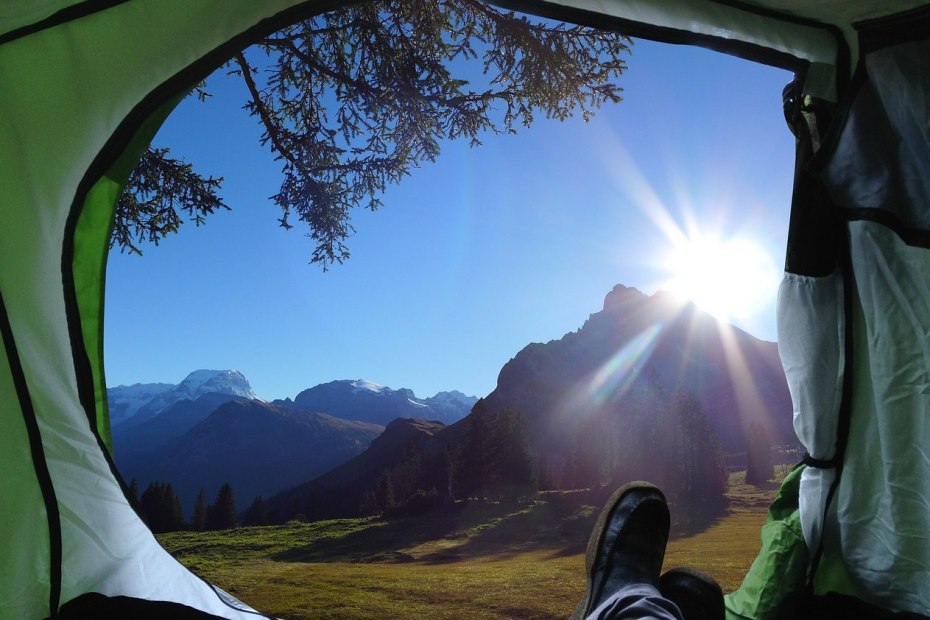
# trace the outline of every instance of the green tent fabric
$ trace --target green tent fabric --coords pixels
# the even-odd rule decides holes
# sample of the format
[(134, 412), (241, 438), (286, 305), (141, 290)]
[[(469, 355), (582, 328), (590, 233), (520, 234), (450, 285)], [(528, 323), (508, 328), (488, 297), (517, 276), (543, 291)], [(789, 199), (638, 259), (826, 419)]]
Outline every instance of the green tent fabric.
[(0, 489), (0, 618), (42, 618), (56, 615), (60, 604), (88, 592), (175, 601), (224, 617), (254, 617), (253, 613), (189, 573), (163, 550), (129, 505), (109, 456), (101, 341), (104, 267), (115, 196), (127, 171), (176, 97), (252, 38), (327, 6), (323, 3), (288, 0), (241, 2), (161, 0), (154, 1), (40, 2), (8, 3), (0, 10), (0, 174), (0, 327), (4, 350), (0, 367), (0, 413), (4, 430), (0, 444), (4, 473)]
[[(786, 112), (799, 141), (786, 270), (779, 301), (779, 344), (792, 392), (796, 429), (809, 454), (806, 465), (789, 477), (763, 531), (763, 549), (741, 589), (727, 598), (731, 618), (787, 618), (801, 579), (810, 593), (840, 592), (889, 610), (930, 614), (930, 461), (927, 454), (930, 365), (926, 343), (930, 327), (930, 136), (930, 72), (922, 65), (930, 55), (930, 5), (921, 0), (550, 0), (513, 0), (498, 3), (545, 16), (590, 24), (668, 43), (698, 45), (795, 71), (798, 80), (786, 91)], [(188, 572), (165, 552), (132, 509), (111, 459), (102, 354), (103, 298), (107, 244), (116, 196), (132, 164), (179, 96), (226, 58), (254, 38), (307, 15), (344, 3), (288, 0), (11, 0), (0, 7), (0, 385), (0, 619), (66, 616), (98, 595), (116, 607), (137, 600), (159, 601), (222, 618), (253, 617), (257, 614)]]
[(801, 528), (798, 506), (799, 484), (804, 465), (791, 472), (785, 479), (769, 511), (767, 520), (761, 531), (761, 550), (749, 570), (740, 589), (725, 596), (726, 608), (729, 619), (782, 618), (797, 618), (801, 598), (804, 593), (808, 570), (809, 556)]

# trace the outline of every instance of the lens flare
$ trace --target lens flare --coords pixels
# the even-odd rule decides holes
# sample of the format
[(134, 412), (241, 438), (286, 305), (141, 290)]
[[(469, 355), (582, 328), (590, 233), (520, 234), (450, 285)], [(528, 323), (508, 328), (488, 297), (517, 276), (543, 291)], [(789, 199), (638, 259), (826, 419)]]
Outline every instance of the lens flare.
[(590, 406), (599, 407), (611, 398), (618, 396), (627, 390), (640, 373), (648, 360), (662, 328), (661, 324), (654, 324), (630, 341), (602, 365), (593, 376), (586, 389), (585, 402)]

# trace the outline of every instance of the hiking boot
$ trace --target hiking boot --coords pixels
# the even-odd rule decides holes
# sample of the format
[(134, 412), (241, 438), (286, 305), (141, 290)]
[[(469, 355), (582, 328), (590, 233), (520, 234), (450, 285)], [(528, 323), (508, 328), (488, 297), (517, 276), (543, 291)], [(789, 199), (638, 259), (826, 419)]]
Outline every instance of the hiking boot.
[(657, 487), (645, 482), (631, 482), (615, 492), (600, 514), (588, 543), (586, 555), (587, 587), (585, 595), (572, 616), (572, 620), (582, 620), (613, 594), (625, 586), (637, 584), (650, 585), (658, 589), (660, 573), (669, 533), (670, 516), (664, 495)]
[(662, 596), (670, 600), (676, 604), (682, 613), (685, 620), (724, 620), (725, 614), (724, 600), (721, 586), (710, 576), (693, 568), (677, 568), (669, 571), (661, 576), (659, 585)]

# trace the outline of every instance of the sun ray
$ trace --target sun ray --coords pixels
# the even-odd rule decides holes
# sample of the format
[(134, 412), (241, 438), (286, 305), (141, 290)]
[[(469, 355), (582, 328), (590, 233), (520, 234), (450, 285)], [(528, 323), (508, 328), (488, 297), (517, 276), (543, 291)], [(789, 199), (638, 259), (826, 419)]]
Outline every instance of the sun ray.
[[(656, 189), (645, 176), (636, 162), (615, 136), (606, 136), (604, 145), (612, 163), (608, 172), (614, 186), (627, 199), (627, 205), (634, 208), (649, 220), (665, 241), (663, 248), (657, 249), (652, 267), (663, 274), (653, 284), (654, 290), (667, 290), (684, 300), (690, 301), (722, 321), (751, 322), (753, 318), (771, 306), (781, 275), (770, 254), (748, 234), (738, 230), (727, 230), (722, 215), (728, 212), (726, 205), (706, 206), (700, 210), (682, 184), (675, 183), (669, 188), (676, 203), (674, 211), (664, 203)], [(717, 212), (715, 222), (702, 221), (701, 213)]]

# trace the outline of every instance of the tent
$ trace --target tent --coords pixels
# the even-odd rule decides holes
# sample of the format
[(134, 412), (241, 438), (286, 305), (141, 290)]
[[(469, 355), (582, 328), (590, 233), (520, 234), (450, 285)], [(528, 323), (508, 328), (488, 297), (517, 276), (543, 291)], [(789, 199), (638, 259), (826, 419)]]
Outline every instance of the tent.
[[(930, 430), (930, 252), (930, 69), (930, 5), (920, 0), (514, 0), (500, 3), (529, 13), (616, 29), (633, 36), (702, 46), (795, 71), (797, 78), (785, 91), (786, 116), (797, 137), (797, 161), (786, 269), (779, 300), (779, 341), (794, 403), (795, 427), (809, 455), (786, 481), (763, 530), (763, 548), (741, 589), (727, 598), (731, 618), (793, 617), (799, 599), (836, 610), (851, 601), (884, 609), (930, 615), (930, 455), (925, 448)], [(133, 163), (179, 97), (209, 71), (253, 39), (307, 15), (335, 7), (340, 2), (282, 0), (20, 0), (0, 6), (0, 425), (0, 618), (81, 617), (82, 610), (163, 600), (153, 617), (252, 618), (256, 613), (187, 571), (163, 550), (130, 506), (110, 454), (102, 354), (103, 296), (107, 243), (116, 196)]]

